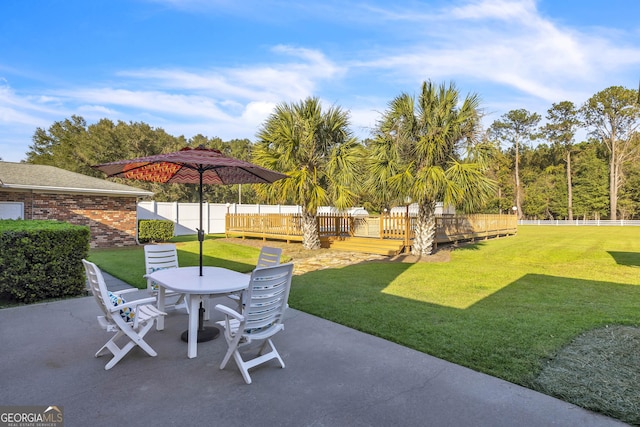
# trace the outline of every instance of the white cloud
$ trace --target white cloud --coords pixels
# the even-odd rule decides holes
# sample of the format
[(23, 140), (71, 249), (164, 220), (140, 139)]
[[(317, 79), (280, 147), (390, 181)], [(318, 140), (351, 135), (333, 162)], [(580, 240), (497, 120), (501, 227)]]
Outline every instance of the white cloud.
[(474, 1), (462, 6), (453, 8), (451, 14), (454, 18), (481, 20), (494, 18), (502, 20), (519, 21), (525, 23), (530, 22), (530, 18), (537, 19), (535, 1), (531, 0), (521, 0), (517, 1), (509, 0), (482, 0), (480, 1)]
[[(423, 27), (423, 39), (428, 42), (419, 41), (408, 47), (387, 52), (375, 58), (352, 63), (357, 67), (386, 72), (398, 79), (407, 78), (417, 82), (427, 79), (486, 81), (516, 89), (521, 93), (550, 102), (557, 102), (567, 98), (581, 103), (580, 97), (588, 96), (584, 89), (608, 80), (610, 71), (633, 65), (640, 66), (640, 48), (620, 46), (619, 40), (612, 40), (594, 33), (582, 33), (572, 29), (563, 27), (539, 15), (534, 0), (487, 0), (473, 2), (460, 7), (454, 7), (448, 14), (442, 11), (430, 17)], [(414, 21), (416, 16), (407, 15), (406, 21)]]
[[(252, 138), (260, 125), (280, 102), (293, 102), (315, 94), (319, 81), (332, 79), (343, 74), (344, 70), (334, 64), (322, 53), (315, 50), (280, 45), (271, 49), (276, 53), (294, 58), (290, 62), (211, 70), (154, 69), (128, 70), (117, 73), (124, 86), (139, 87), (144, 89), (92, 88), (81, 88), (55, 92), (56, 96), (82, 105), (80, 109), (94, 113), (103, 111), (111, 115), (153, 113), (162, 119), (164, 129), (179, 129), (181, 134), (191, 136), (209, 129), (215, 132), (209, 135), (232, 138), (240, 136), (225, 135), (233, 130), (241, 132), (242, 136)], [(170, 117), (182, 116), (186, 125), (172, 124)], [(195, 123), (202, 128), (195, 131)]]
[(256, 101), (248, 103), (241, 117), (241, 121), (248, 126), (257, 129), (275, 109), (276, 104), (268, 102), (260, 101)]
[(82, 89), (60, 93), (68, 98), (80, 103), (92, 103), (94, 107), (109, 108), (105, 105), (111, 105), (146, 111), (160, 112), (178, 116), (197, 116), (212, 119), (226, 119), (226, 114), (218, 108), (215, 101), (208, 97), (196, 95), (174, 94), (157, 91), (134, 91), (121, 89), (103, 88), (101, 89)]
[(226, 98), (239, 98), (245, 100), (268, 100), (275, 102), (304, 98), (314, 93), (320, 80), (328, 80), (342, 75), (344, 71), (326, 58), (324, 54), (316, 50), (280, 45), (273, 48), (273, 52), (293, 57), (293, 61), (277, 63), (249, 65), (244, 67), (189, 71), (178, 69), (152, 69), (130, 70), (119, 72), (119, 76), (144, 80), (146, 85), (163, 90), (176, 91), (203, 91), (208, 95), (222, 101)]
[(80, 115), (82, 115), (85, 119), (96, 118), (99, 120), (101, 118), (118, 116), (119, 114), (117, 110), (109, 108), (99, 105), (80, 105), (77, 109)]
[(18, 94), (11, 88), (5, 79), (4, 84), (0, 86), (0, 123), (13, 126), (18, 125), (37, 126), (42, 123), (42, 117), (59, 112), (59, 100), (51, 97), (41, 97), (25, 96)]

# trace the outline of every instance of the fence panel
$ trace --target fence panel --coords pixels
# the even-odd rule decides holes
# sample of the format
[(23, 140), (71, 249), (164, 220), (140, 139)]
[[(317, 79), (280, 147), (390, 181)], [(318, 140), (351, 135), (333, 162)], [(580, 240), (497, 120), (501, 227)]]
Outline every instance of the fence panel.
[[(138, 203), (137, 210), (138, 220), (145, 219), (163, 219), (175, 222), (175, 235), (196, 234), (199, 227), (199, 203), (187, 203), (144, 201)], [(291, 214), (300, 213), (300, 206), (290, 205), (227, 204), (203, 202), (203, 227), (206, 233), (225, 233), (225, 214), (230, 213), (257, 213)]]
[(577, 219), (573, 220), (519, 220), (518, 225), (535, 225), (558, 226), (640, 226), (640, 220), (582, 220)]
[(320, 214), (316, 216), (318, 231), (320, 237), (343, 236), (350, 235), (353, 228), (352, 221), (353, 217), (347, 215), (327, 213), (328, 214)]

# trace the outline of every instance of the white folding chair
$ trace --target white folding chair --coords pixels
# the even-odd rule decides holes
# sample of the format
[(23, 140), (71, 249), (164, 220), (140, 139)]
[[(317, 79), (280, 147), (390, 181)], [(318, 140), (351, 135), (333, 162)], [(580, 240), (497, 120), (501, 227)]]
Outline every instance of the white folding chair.
[[(282, 254), (282, 250), (283, 249), (265, 246), (261, 248), (256, 266), (255, 268), (262, 268), (280, 264)], [(238, 311), (242, 311), (243, 297), (243, 291), (238, 293), (233, 293), (228, 295), (229, 298), (237, 302), (238, 306)]]
[[(106, 365), (104, 370), (109, 370), (114, 366), (133, 348), (137, 345), (152, 357), (158, 355), (151, 346), (144, 341), (144, 337), (152, 327), (156, 319), (167, 314), (160, 311), (152, 304), (155, 300), (151, 297), (128, 302), (122, 298), (122, 294), (138, 290), (134, 289), (117, 292), (108, 292), (101, 270), (95, 264), (83, 259), (83, 263), (90, 288), (95, 299), (104, 314), (97, 317), (100, 326), (108, 332), (115, 332), (114, 336), (96, 353), (95, 358), (105, 354), (105, 349), (113, 353), (113, 357)], [(123, 336), (128, 341), (121, 347), (115, 342)]]
[(261, 248), (261, 249), (256, 266), (256, 268), (262, 268), (280, 264), (280, 260), (282, 255), (282, 250), (283, 249), (265, 246)]
[[(272, 359), (277, 359), (282, 368), (286, 367), (270, 338), (284, 329), (283, 320), (286, 309), (291, 283), (293, 268), (293, 263), (288, 263), (274, 266), (255, 269), (252, 273), (249, 286), (246, 292), (246, 299), (241, 313), (221, 304), (216, 305), (215, 309), (223, 313), (226, 319), (217, 323), (224, 328), (224, 336), (228, 346), (228, 350), (220, 366), (223, 370), (232, 355), (246, 383), (250, 385), (251, 379), (248, 370)], [(256, 357), (244, 361), (239, 348), (247, 346), (254, 341), (263, 341)], [(268, 346), (271, 350), (265, 353)]]
[[(145, 260), (145, 265), (146, 275), (162, 269), (173, 268), (179, 268), (176, 244), (160, 244), (158, 245), (148, 245), (144, 246)], [(188, 313), (188, 303), (186, 295), (167, 290), (165, 292), (165, 299), (168, 297), (177, 297), (169, 306), (176, 309), (184, 308)], [(158, 286), (152, 279), (147, 279), (147, 289), (153, 295), (157, 297), (158, 293)], [(165, 300), (165, 308), (168, 307)]]

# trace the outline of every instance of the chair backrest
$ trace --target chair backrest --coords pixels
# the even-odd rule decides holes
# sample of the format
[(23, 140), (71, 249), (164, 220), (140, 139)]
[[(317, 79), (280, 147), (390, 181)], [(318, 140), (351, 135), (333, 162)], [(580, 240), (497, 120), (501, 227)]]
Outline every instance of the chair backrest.
[(256, 269), (252, 273), (242, 313), (246, 320), (244, 333), (263, 333), (271, 329), (274, 333), (278, 331), (282, 322), (284, 313), (286, 309), (290, 290), (293, 268), (293, 263), (289, 263)]
[[(145, 261), (145, 267), (146, 275), (161, 269), (172, 268), (176, 268), (179, 266), (176, 246), (175, 244), (161, 244), (157, 245), (144, 245)], [(153, 291), (153, 286), (150, 280), (148, 280), (148, 288)]]
[(261, 248), (261, 249), (257, 263), (256, 268), (262, 268), (280, 264), (280, 261), (283, 249), (265, 246)]
[(98, 305), (103, 312), (107, 320), (113, 321), (112, 313), (107, 306), (107, 303), (111, 305), (105, 280), (100, 269), (95, 264), (83, 259), (82, 260), (90, 289)]

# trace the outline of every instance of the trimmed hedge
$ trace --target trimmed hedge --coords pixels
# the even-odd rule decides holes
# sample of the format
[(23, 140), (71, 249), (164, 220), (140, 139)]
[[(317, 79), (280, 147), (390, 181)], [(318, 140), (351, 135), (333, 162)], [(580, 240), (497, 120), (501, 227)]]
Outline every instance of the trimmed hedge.
[(0, 220), (0, 298), (21, 303), (32, 303), (48, 299), (69, 297), (83, 295), (86, 291), (86, 278), (81, 260), (88, 257), (90, 241), (90, 232), (88, 227), (68, 224), (63, 222), (40, 220)]
[(165, 242), (173, 238), (175, 225), (173, 221), (167, 220), (140, 220), (138, 224), (138, 238), (141, 243), (152, 242)]

